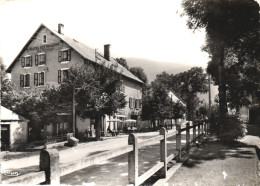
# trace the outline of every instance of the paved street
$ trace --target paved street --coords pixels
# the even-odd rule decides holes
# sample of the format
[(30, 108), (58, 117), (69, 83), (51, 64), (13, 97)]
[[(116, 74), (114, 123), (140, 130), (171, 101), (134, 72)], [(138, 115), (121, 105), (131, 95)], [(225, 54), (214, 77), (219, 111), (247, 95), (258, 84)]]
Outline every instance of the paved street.
[[(96, 141), (84, 143), (81, 143), (76, 147), (71, 148), (59, 151), (60, 157), (60, 163), (62, 164), (78, 160), (84, 157), (106, 151), (118, 148), (124, 146), (128, 145), (128, 135), (120, 135), (122, 136), (114, 137), (110, 138), (103, 141)], [(25, 174), (25, 173), (34, 171), (38, 170), (39, 162), (39, 155), (34, 155), (34, 156), (18, 159), (7, 161), (5, 161), (1, 163), (1, 173), (5, 170), (17, 170), (21, 172), (21, 175)], [(144, 140), (150, 138), (159, 134), (159, 132), (155, 132), (141, 133), (137, 133), (137, 135), (140, 140), (138, 141)], [(2, 174), (2, 179), (4, 180), (10, 178)], [(169, 130), (168, 132), (172, 132), (176, 130), (174, 128), (173, 130)]]

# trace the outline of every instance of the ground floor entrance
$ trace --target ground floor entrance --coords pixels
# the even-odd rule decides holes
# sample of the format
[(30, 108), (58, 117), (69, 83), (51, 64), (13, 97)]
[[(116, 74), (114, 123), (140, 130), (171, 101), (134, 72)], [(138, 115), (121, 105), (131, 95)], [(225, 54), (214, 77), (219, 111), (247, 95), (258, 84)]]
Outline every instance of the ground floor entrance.
[(5, 150), (10, 147), (10, 125), (6, 124), (1, 124), (1, 150)]

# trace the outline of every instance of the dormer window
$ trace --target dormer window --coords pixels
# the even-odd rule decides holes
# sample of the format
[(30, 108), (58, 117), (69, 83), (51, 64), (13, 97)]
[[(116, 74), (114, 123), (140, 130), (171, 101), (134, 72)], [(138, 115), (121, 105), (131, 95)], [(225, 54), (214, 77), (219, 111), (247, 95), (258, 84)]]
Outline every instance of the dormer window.
[(45, 44), (47, 43), (47, 36), (48, 35), (44, 34), (42, 39), (42, 43)]
[(21, 66), (24, 67), (32, 67), (32, 56), (24, 56), (26, 57), (22, 57), (21, 60)]
[(41, 65), (45, 65), (46, 63), (46, 54), (44, 53), (40, 53), (36, 55), (35, 56), (35, 64), (36, 66)]
[(70, 49), (66, 49), (66, 50), (59, 51), (58, 56), (58, 61), (61, 62), (67, 62), (71, 60), (71, 50)]

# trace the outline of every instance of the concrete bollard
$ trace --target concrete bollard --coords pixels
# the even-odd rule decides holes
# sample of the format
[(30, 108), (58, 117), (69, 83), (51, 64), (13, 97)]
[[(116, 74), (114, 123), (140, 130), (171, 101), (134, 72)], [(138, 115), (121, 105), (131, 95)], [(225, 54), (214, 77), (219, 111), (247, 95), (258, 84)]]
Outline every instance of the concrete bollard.
[(176, 149), (179, 154), (178, 154), (177, 158), (177, 162), (180, 162), (181, 160), (181, 130), (180, 132), (181, 126), (180, 125), (176, 125), (176, 132), (177, 130), (176, 139)]
[(54, 149), (46, 149), (40, 152), (40, 171), (45, 171), (46, 181), (44, 184), (57, 185), (61, 184), (60, 183), (60, 169), (59, 165), (60, 163), (59, 154), (58, 150)]
[(166, 139), (167, 141), (166, 136), (166, 130), (165, 128), (161, 128), (160, 131), (160, 135), (163, 135), (164, 139), (163, 138), (160, 142), (160, 156), (161, 162), (164, 162), (164, 167), (160, 170), (161, 172), (162, 178), (166, 178), (167, 176), (167, 146)]
[(128, 154), (128, 180), (129, 184), (139, 185), (138, 184), (138, 140), (136, 135), (134, 134), (129, 134), (128, 141), (128, 145), (133, 145), (133, 151), (130, 151)]
[(189, 155), (190, 147), (190, 127), (189, 129), (190, 125), (188, 122), (186, 125), (187, 130), (186, 128), (186, 151), (187, 155)]

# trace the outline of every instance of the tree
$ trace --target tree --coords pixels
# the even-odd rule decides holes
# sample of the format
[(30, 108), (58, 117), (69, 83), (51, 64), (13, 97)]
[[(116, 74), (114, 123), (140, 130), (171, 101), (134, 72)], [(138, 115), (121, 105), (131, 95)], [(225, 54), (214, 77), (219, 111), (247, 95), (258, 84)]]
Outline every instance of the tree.
[[(258, 52), (254, 50), (248, 53), (248, 45), (255, 39), (259, 39), (259, 5), (253, 0), (183, 0), (182, 5), (184, 9), (184, 13), (188, 16), (187, 24), (189, 28), (195, 30), (205, 28), (206, 32), (206, 44), (204, 48), (210, 55), (211, 61), (208, 65), (218, 70), (209, 70), (219, 86), (219, 100), (220, 118), (224, 118), (227, 113), (227, 79), (230, 79), (225, 71), (227, 54), (234, 54), (233, 58), (234, 60), (234, 56), (241, 56), (238, 54), (246, 54), (250, 55)], [(239, 64), (243, 63), (242, 58), (237, 58)], [(258, 47), (252, 47), (255, 49)]]
[(179, 101), (175, 102), (173, 102), (172, 105), (172, 115), (173, 113), (172, 117), (175, 121), (175, 125), (177, 123), (177, 119), (183, 118), (187, 111), (186, 107)]
[(130, 70), (131, 74), (132, 73), (146, 84), (147, 84), (147, 80), (148, 82), (147, 77), (147, 76), (144, 71), (143, 68), (139, 67), (131, 67)]
[[(41, 140), (41, 129), (43, 125), (47, 125), (50, 123), (57, 123), (58, 121), (57, 112), (57, 108), (54, 102), (50, 102), (44, 94), (50, 91), (48, 88), (41, 90), (20, 90), (15, 86), (12, 83), (7, 90), (2, 91), (2, 105), (29, 120), (29, 127), (32, 128), (30, 136), (32, 140)], [(51, 90), (55, 88), (53, 87)]]
[(121, 84), (121, 79), (120, 75), (116, 72), (108, 68), (100, 67), (80, 66), (82, 67), (74, 67), (70, 68), (68, 77), (61, 85), (56, 93), (57, 97), (60, 96), (64, 96), (63, 100), (68, 104), (66, 105), (72, 107), (73, 88), (75, 89), (76, 115), (80, 116), (83, 119), (87, 118), (91, 118), (95, 119), (96, 136), (97, 140), (100, 140), (101, 130), (101, 117), (105, 115), (113, 115), (121, 108), (125, 107), (126, 104), (125, 95), (119, 91), (119, 87)]
[(195, 112), (196, 108), (200, 102), (198, 97), (197, 96), (198, 93), (205, 93), (208, 91), (207, 80), (207, 76), (204, 72), (202, 68), (198, 67), (194, 67), (189, 70), (184, 72), (173, 75), (172, 76), (172, 80), (171, 87), (174, 92), (181, 98), (183, 99), (186, 104), (188, 113), (188, 119), (193, 120), (195, 117)]
[(1, 56), (0, 59), (0, 68), (1, 72), (0, 70), (1, 86), (0, 84), (1, 88), (1, 99), (2, 97), (2, 93), (5, 92), (10, 89), (11, 83), (11, 82), (6, 73), (6, 68), (3, 62), (3, 60)]
[(170, 117), (171, 101), (169, 96), (168, 95), (168, 88), (163, 85), (156, 82), (152, 82), (153, 96), (151, 102), (151, 107), (152, 119), (154, 120), (158, 120), (161, 122), (165, 119), (171, 118)]
[(126, 59), (122, 58), (116, 58), (116, 61), (128, 70), (129, 69)]

